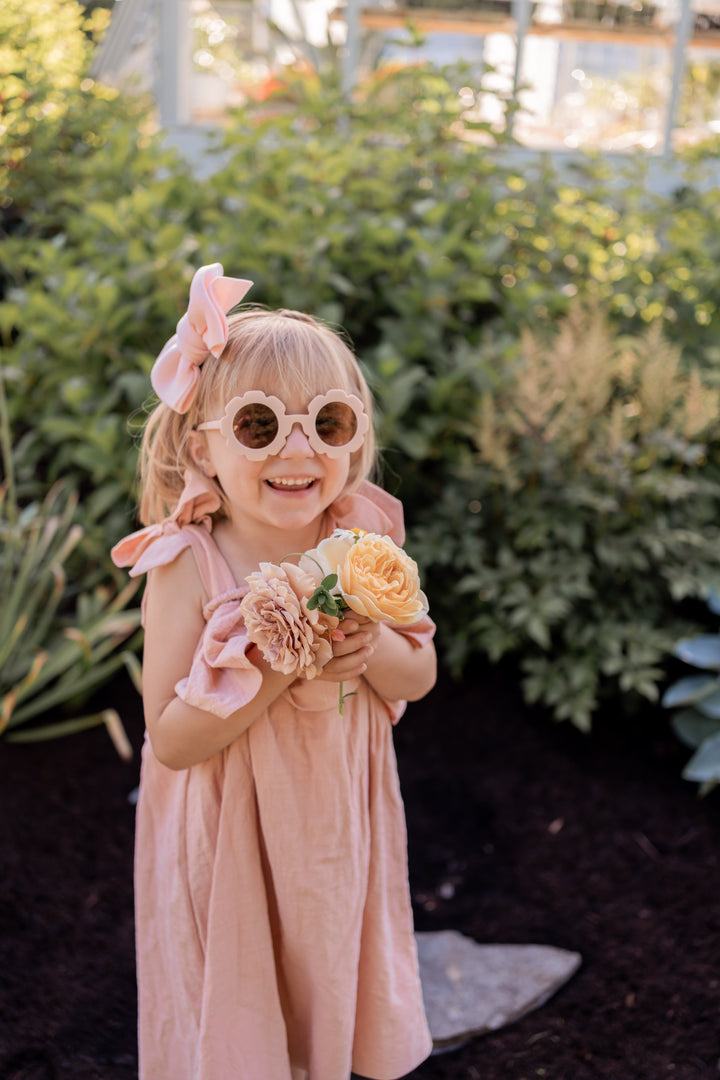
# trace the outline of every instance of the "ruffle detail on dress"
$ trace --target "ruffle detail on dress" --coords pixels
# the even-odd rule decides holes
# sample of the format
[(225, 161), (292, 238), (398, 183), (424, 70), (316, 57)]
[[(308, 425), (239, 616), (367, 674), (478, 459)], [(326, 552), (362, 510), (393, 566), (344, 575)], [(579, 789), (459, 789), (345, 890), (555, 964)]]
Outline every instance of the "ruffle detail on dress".
[(432, 641), (436, 630), (435, 623), (426, 615), (413, 624), (403, 625), (389, 624), (395, 632), (401, 634), (411, 642), (414, 646), (419, 648)]
[(352, 529), (358, 527), (366, 531), (389, 536), (399, 546), (404, 545), (405, 533), (402, 505), (400, 501), (369, 481), (363, 481), (355, 492), (341, 497), (328, 509), (334, 528)]
[(217, 595), (207, 602), (203, 609), (203, 617), (206, 622), (210, 620), (218, 608), (233, 602), (239, 604), (243, 597), (248, 592), (248, 586), (244, 583), (242, 586), (231, 589)]
[[(329, 509), (333, 527), (348, 529), (358, 527), (367, 531), (389, 536), (399, 546), (403, 545), (405, 538), (405, 530), (402, 503), (393, 496), (368, 481), (363, 481), (356, 492), (338, 499)], [(433, 639), (436, 625), (427, 615), (415, 623), (408, 625), (389, 624), (395, 632), (401, 633), (419, 648)]]
[(262, 683), (262, 674), (246, 656), (252, 645), (247, 636), (238, 603), (247, 588), (237, 588), (212, 599), (204, 610), (209, 616), (195, 654), (189, 675), (176, 684), (175, 691), (178, 697), (186, 703), (225, 719), (255, 697)]
[(197, 472), (186, 470), (184, 488), (174, 513), (162, 522), (144, 528), (125, 537), (111, 549), (111, 558), (117, 567), (131, 567), (130, 577), (138, 576), (158, 566), (172, 562), (185, 547), (189, 546), (190, 540), (182, 531), (183, 527), (192, 524), (203, 526), (209, 533), (212, 528), (212, 516), (221, 506), (220, 496), (210, 479)]

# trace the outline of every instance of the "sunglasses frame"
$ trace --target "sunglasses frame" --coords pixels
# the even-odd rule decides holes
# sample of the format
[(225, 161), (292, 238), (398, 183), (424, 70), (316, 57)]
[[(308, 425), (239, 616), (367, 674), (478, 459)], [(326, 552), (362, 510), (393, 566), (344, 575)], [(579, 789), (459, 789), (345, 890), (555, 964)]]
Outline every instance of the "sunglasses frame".
[[(295, 424), (300, 424), (314, 452), (324, 454), (331, 458), (338, 458), (347, 453), (351, 453), (360, 448), (368, 431), (370, 422), (361, 399), (338, 388), (313, 398), (305, 414), (287, 414), (284, 403), (277, 397), (253, 390), (232, 399), (226, 404), (223, 417), (197, 425), (197, 430), (220, 430), (230, 450), (250, 460), (259, 461), (279, 452), (284, 446)], [(243, 406), (260, 403), (271, 409), (277, 418), (278, 430), (276, 435), (268, 446), (256, 449), (244, 446), (234, 435), (234, 423), (236, 415)], [(333, 402), (340, 402), (349, 406), (356, 416), (357, 428), (353, 438), (345, 445), (335, 446), (324, 443), (317, 433), (315, 425), (317, 415), (324, 406)]]

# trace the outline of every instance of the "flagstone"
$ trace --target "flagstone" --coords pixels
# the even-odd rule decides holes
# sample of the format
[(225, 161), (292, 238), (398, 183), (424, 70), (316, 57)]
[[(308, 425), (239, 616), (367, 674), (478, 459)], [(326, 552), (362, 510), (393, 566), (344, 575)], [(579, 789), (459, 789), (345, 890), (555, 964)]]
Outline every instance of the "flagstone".
[(479, 944), (453, 929), (436, 932), (417, 932), (416, 937), (424, 999), (435, 1052), (454, 1049), (476, 1036), (496, 1030), (516, 1020), (545, 1003), (577, 970), (581, 962), (580, 954), (551, 946), (514, 944)]

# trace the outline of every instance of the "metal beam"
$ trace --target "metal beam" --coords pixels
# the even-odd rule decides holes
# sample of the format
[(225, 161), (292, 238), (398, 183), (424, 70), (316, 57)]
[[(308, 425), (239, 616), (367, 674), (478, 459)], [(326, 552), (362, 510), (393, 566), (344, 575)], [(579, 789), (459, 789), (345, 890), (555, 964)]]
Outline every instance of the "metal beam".
[(361, 26), (360, 25), (360, 0), (346, 0), (345, 11), (347, 30), (342, 76), (342, 88), (344, 93), (349, 94), (355, 85), (357, 79), (359, 59)]
[[(516, 27), (516, 47), (512, 94), (513, 103), (517, 105), (521, 70), (525, 39), (530, 23), (530, 0), (512, 0), (512, 12)], [(508, 118), (507, 128), (508, 134), (512, 134), (514, 119), (514, 112), (511, 112)]]
[(191, 116), (192, 42), (190, 23), (191, 13), (191, 0), (156, 0), (158, 16), (157, 64), (155, 75), (155, 90), (162, 127), (184, 126), (190, 122)]
[(673, 76), (667, 111), (663, 155), (667, 158), (672, 155), (672, 136), (676, 121), (676, 116), (681, 94), (682, 84), (685, 74), (686, 50), (694, 27), (694, 17), (691, 0), (681, 0), (680, 18), (676, 27), (675, 43), (673, 53)]

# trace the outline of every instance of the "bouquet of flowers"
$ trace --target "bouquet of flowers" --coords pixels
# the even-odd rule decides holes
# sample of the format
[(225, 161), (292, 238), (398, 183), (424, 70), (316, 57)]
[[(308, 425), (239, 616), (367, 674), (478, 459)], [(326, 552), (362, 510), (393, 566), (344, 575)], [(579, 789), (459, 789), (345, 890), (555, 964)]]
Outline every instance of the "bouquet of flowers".
[[(428, 612), (428, 602), (420, 587), (417, 564), (390, 537), (355, 529), (337, 529), (313, 550), (300, 554), (299, 565), (262, 563), (260, 569), (246, 578), (249, 588), (240, 605), (248, 638), (258, 646), (264, 658), (274, 670), (310, 679), (315, 678), (332, 656), (332, 640), (343, 640), (339, 625), (348, 610), (375, 621), (385, 621), (399, 625), (416, 623)], [(340, 712), (342, 716), (343, 687), (340, 683)]]

